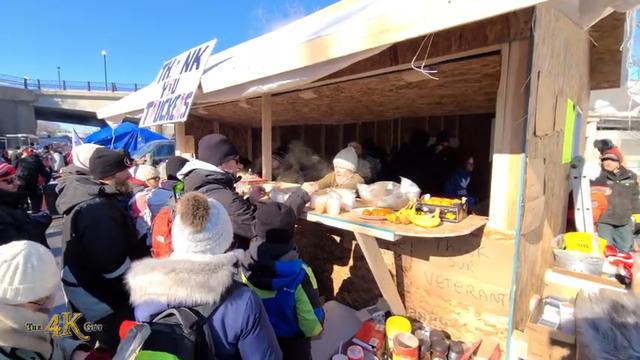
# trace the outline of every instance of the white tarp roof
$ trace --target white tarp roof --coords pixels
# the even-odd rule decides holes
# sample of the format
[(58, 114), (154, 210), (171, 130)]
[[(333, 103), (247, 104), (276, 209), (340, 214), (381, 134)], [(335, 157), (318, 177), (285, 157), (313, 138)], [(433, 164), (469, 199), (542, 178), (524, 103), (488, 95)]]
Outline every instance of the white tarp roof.
[[(201, 86), (204, 94), (196, 98), (195, 102), (223, 102), (256, 96), (266, 93), (276, 93), (290, 90), (318, 79), (374, 54), (397, 42), (532, 6), (546, 0), (393, 0), (344, 0), (269, 33), (214, 54), (209, 58), (205, 72), (201, 79)], [(144, 88), (97, 112), (99, 118), (123, 114), (133, 115), (140, 112), (146, 103), (147, 97)]]
[(610, 89), (596, 90), (591, 91), (590, 102), (589, 117), (594, 118), (629, 118), (627, 117), (638, 118), (640, 115), (640, 82), (630, 82), (624, 87)]
[[(195, 104), (225, 102), (258, 96), (265, 93), (279, 93), (291, 90), (325, 76), (376, 53), (397, 42), (533, 6), (546, 0), (354, 0), (344, 0), (276, 30), (210, 56), (201, 81), (202, 94), (195, 99)], [(144, 88), (99, 111), (98, 118), (118, 115), (139, 113), (148, 100)], [(553, 0), (561, 3), (592, 0)], [(615, 0), (601, 0), (605, 3), (617, 3)]]

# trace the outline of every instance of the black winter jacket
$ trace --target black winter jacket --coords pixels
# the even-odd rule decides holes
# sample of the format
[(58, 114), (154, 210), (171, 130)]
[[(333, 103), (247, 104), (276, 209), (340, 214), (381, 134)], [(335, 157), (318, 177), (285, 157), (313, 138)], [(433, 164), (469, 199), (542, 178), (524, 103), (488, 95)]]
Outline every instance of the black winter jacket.
[(618, 226), (626, 225), (631, 221), (630, 218), (632, 214), (640, 213), (640, 191), (636, 174), (623, 167), (622, 166), (618, 173), (614, 173), (602, 170), (600, 176), (594, 181), (592, 185), (597, 186), (605, 186), (611, 189), (611, 193), (607, 197), (608, 203), (607, 210), (601, 216), (599, 220), (600, 223), (608, 224)]
[(209, 198), (216, 200), (226, 209), (233, 225), (235, 248), (247, 249), (250, 241), (255, 236), (254, 227), (256, 206), (238, 194), (235, 190), (235, 179), (231, 174), (203, 169), (196, 169), (187, 173), (184, 179), (184, 192), (197, 191), (204, 194)]
[(138, 240), (133, 222), (126, 209), (126, 201), (113, 187), (96, 182), (87, 176), (69, 175), (62, 178), (57, 190), (59, 194), (57, 205), (60, 212), (65, 215), (63, 231), (63, 241), (67, 242), (64, 255), (63, 283), (70, 301), (90, 322), (100, 319), (115, 311), (120, 311), (124, 308), (129, 308), (129, 297), (123, 281), (123, 277), (131, 262), (148, 255), (148, 249), (145, 243)]
[[(222, 171), (211, 165), (198, 160), (192, 160), (182, 169), (178, 175), (184, 181), (184, 192), (196, 191), (202, 193), (206, 196), (219, 202), (227, 211), (233, 226), (235, 248), (248, 249), (250, 242), (255, 236), (255, 214), (259, 204), (254, 204), (237, 193), (235, 187), (236, 180), (232, 175)], [(306, 204), (311, 198), (304, 190), (300, 189), (291, 194), (285, 203), (293, 208), (298, 216)]]
[(42, 213), (31, 215), (26, 212), (21, 206), (24, 202), (26, 195), (21, 192), (11, 192), (0, 190), (0, 246), (16, 240), (29, 240), (37, 242), (48, 248), (46, 237), (46, 231), (51, 222), (51, 216), (46, 213)]

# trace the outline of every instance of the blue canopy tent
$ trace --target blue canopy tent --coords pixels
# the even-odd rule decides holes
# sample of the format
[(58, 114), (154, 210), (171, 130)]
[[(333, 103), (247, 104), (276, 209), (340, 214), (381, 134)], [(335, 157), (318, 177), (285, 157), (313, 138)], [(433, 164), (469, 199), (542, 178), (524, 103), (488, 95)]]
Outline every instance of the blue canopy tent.
[(149, 142), (157, 140), (167, 140), (164, 136), (144, 128), (140, 128), (133, 123), (123, 122), (113, 129), (109, 126), (106, 126), (99, 130), (89, 135), (84, 139), (85, 143), (92, 143), (115, 149), (125, 149), (130, 153), (132, 153)]

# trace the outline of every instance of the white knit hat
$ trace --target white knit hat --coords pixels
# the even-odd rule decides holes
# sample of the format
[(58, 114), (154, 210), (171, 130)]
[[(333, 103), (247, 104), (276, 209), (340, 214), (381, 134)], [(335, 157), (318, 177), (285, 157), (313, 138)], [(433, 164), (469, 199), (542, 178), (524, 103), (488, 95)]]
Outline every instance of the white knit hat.
[(142, 181), (146, 181), (153, 178), (159, 177), (159, 172), (155, 167), (148, 165), (139, 165), (135, 171), (135, 178), (138, 180)]
[(183, 195), (177, 203), (175, 220), (172, 226), (172, 241), (174, 250), (171, 257), (188, 257), (192, 255), (219, 255), (228, 250), (233, 240), (233, 228), (230, 218), (223, 206), (216, 200), (208, 199), (201, 193), (192, 192)]
[(95, 144), (86, 143), (88, 144), (83, 144), (76, 146), (72, 149), (72, 160), (74, 165), (89, 171), (89, 165), (90, 159), (94, 151), (98, 148), (103, 147)]
[(60, 284), (60, 272), (56, 264), (54, 257), (50, 251), (42, 245), (32, 241), (14, 241), (0, 247), (0, 303), (12, 305), (27, 303), (51, 295)]
[(334, 167), (344, 168), (352, 171), (356, 171), (358, 163), (358, 156), (355, 150), (350, 146), (348, 146), (340, 151), (334, 158), (333, 163)]

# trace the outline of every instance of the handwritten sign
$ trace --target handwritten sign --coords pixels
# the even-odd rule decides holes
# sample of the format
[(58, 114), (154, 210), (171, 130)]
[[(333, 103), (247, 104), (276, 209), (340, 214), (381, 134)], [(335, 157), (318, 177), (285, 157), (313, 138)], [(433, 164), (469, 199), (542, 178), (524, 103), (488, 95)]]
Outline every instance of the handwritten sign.
[(153, 84), (152, 97), (145, 106), (139, 126), (144, 127), (170, 123), (183, 122), (187, 119), (191, 105), (209, 56), (217, 40), (212, 40), (189, 50), (165, 62), (162, 66)]

